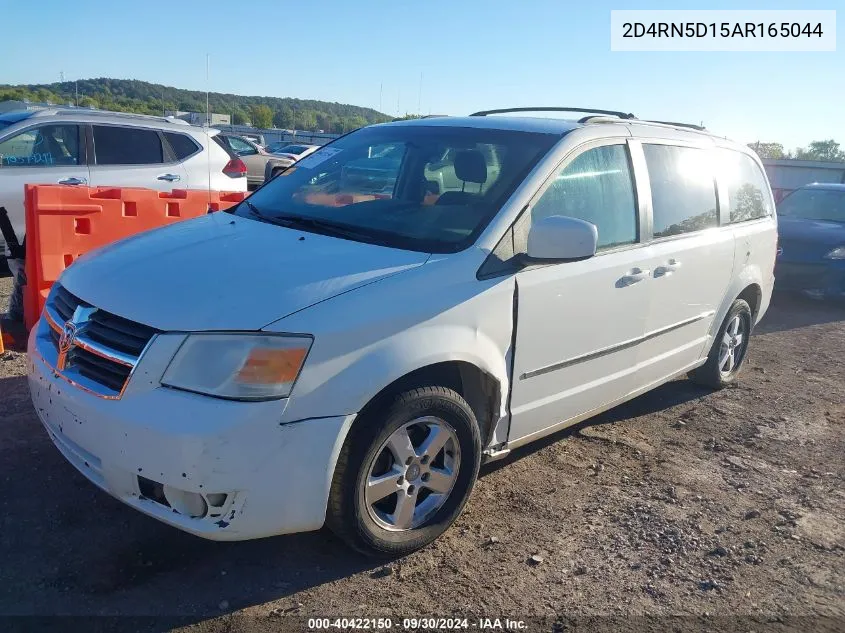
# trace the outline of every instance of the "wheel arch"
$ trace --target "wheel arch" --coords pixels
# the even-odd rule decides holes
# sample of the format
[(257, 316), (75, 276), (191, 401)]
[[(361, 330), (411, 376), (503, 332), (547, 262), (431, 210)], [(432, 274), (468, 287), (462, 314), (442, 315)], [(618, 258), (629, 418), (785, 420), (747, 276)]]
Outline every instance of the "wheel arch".
[(384, 406), (397, 395), (412, 388), (423, 386), (440, 386), (452, 389), (466, 400), (473, 412), (479, 425), (483, 446), (486, 447), (492, 436), (495, 424), (499, 420), (503, 386), (501, 381), (490, 372), (469, 361), (463, 360), (447, 360), (426, 365), (410, 371), (385, 386), (366, 403), (359, 414), (359, 418)]
[(760, 285), (756, 283), (751, 283), (742, 290), (736, 298), (745, 300), (749, 305), (751, 309), (753, 322), (756, 322), (757, 317), (762, 301), (762, 289)]
[(763, 290), (768, 287), (768, 293), (771, 294), (771, 287), (764, 283), (764, 276), (759, 266), (749, 263), (744, 266), (738, 275), (734, 277), (724, 296), (722, 303), (718, 308), (711, 327), (711, 336), (715, 336), (724, 319), (736, 299), (743, 299), (747, 301), (752, 311), (752, 323), (756, 324), (762, 317), (768, 305), (768, 297)]

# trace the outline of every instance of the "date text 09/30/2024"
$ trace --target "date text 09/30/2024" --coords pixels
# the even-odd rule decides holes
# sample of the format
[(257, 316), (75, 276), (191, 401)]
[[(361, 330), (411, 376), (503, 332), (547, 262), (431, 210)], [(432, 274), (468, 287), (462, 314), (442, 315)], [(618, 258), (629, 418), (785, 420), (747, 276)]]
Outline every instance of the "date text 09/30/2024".
[(385, 631), (394, 629), (399, 630), (492, 630), (515, 631), (525, 630), (528, 626), (523, 620), (504, 618), (436, 618), (432, 617), (391, 619), (382, 617), (378, 618), (309, 618), (307, 625), (308, 629), (312, 631), (337, 629), (346, 630), (357, 629), (362, 630)]

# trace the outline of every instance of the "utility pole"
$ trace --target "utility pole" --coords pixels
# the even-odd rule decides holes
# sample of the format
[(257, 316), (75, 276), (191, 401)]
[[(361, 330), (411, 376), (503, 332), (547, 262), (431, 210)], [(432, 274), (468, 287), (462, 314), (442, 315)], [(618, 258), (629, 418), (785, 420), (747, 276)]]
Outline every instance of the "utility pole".
[(207, 53), (206, 58), (207, 91), (206, 92), (206, 111), (207, 117), (206, 126), (209, 127), (210, 125), (210, 117), (209, 94), (210, 70), (210, 54)]
[(382, 105), (383, 87), (383, 83), (384, 82), (380, 83), (379, 103), (379, 112), (383, 111), (382, 110)]
[(422, 111), (421, 108), (421, 101), (423, 81), (423, 74), (421, 71), (420, 75), (419, 92), (418, 99), (418, 103), (417, 114), (421, 116)]
[(78, 108), (79, 104), (78, 81), (78, 80), (79, 79), (75, 79), (74, 84), (75, 82), (75, 97), (76, 105)]

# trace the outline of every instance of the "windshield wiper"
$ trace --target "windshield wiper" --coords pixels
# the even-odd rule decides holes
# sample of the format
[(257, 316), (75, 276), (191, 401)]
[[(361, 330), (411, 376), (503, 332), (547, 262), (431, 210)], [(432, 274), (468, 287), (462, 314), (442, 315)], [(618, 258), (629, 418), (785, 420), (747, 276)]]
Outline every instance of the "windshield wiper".
[(368, 241), (374, 238), (381, 238), (394, 235), (390, 232), (353, 226), (324, 219), (285, 214), (268, 218), (270, 222), (291, 228), (298, 228), (312, 231), (332, 236), (359, 240), (363, 239)]
[(272, 218), (264, 214), (253, 204), (247, 199), (243, 200), (243, 202), (248, 208), (251, 213), (255, 216), (265, 221), (272, 222)]
[(254, 216), (267, 223), (288, 228), (296, 228), (331, 236), (369, 242), (375, 241), (383, 243), (397, 237), (395, 233), (388, 231), (354, 226), (329, 220), (289, 214), (269, 215), (264, 213), (248, 200), (243, 201)]

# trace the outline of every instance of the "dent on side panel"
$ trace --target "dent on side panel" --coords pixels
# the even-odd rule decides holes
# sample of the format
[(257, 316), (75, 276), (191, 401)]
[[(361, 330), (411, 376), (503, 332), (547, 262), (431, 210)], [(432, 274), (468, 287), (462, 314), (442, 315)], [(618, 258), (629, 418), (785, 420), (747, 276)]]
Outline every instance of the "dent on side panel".
[(505, 356), (506, 363), (508, 370), (508, 379), (507, 390), (503, 402), (503, 409), (500, 413), (499, 421), (495, 423), (490, 436), (490, 440), (486, 448), (493, 451), (506, 445), (509, 433), (511, 418), (511, 406), (512, 386), (514, 381), (515, 353), (518, 319), (518, 307), (519, 291), (517, 279), (514, 278), (513, 296), (511, 318), (511, 333), (510, 344)]
[[(281, 331), (306, 331), (314, 335), (314, 344), (284, 415), (285, 420), (358, 413), (382, 389), (411, 372), (440, 362), (459, 361), (471, 364), (494, 378), (500, 386), (498, 402), (488, 405), (495, 429), (507, 415), (506, 398), (510, 388), (509, 370), (513, 332), (512, 313), (514, 279), (511, 275), (480, 281), (474, 276), (484, 259), (470, 253), (435, 259), (419, 268), (334, 298), (284, 319), (273, 325)], [(473, 262), (456, 261), (473, 256)]]

